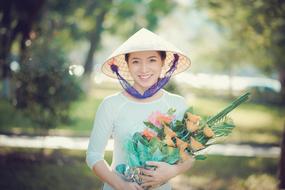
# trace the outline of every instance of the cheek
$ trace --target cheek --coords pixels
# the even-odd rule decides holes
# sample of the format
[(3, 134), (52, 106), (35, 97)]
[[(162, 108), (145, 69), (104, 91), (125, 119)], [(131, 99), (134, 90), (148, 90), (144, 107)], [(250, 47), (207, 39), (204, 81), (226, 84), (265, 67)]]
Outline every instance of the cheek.
[(155, 71), (159, 74), (160, 74), (162, 70), (162, 66), (158, 66), (154, 68)]
[(132, 66), (128, 66), (128, 70), (129, 70), (131, 76), (135, 76), (134, 75), (137, 71), (136, 67)]

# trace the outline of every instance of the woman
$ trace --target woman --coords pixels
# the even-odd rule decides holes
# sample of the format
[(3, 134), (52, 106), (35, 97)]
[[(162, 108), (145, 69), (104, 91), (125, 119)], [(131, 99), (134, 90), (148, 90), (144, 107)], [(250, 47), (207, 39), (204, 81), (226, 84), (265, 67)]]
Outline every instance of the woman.
[[(115, 173), (114, 168), (119, 164), (126, 164), (126, 153), (123, 146), (126, 139), (130, 138), (136, 132), (142, 131), (145, 127), (143, 123), (153, 112), (158, 111), (165, 114), (169, 108), (176, 108), (176, 119), (182, 119), (184, 113), (187, 107), (183, 97), (169, 93), (161, 88), (168, 82), (172, 75), (186, 70), (190, 65), (190, 59), (184, 55), (181, 51), (155, 34), (143, 28), (132, 36), (113, 53), (102, 66), (102, 71), (108, 76), (119, 79), (124, 91), (105, 98), (98, 108), (87, 152), (86, 160), (88, 165), (92, 170), (101, 180), (105, 182), (103, 189), (106, 190), (112, 189), (135, 190), (140, 190), (149, 187), (154, 187), (159, 190), (169, 190), (171, 187), (168, 181), (177, 175), (186, 171), (191, 167), (192, 159), (173, 165), (162, 162), (148, 162), (148, 165), (156, 166), (156, 170), (142, 170), (143, 184), (140, 185), (124, 181)], [(104, 159), (104, 149), (111, 134), (114, 139), (114, 147), (113, 158), (111, 167), (110, 168)], [(128, 81), (132, 81), (131, 85)]]

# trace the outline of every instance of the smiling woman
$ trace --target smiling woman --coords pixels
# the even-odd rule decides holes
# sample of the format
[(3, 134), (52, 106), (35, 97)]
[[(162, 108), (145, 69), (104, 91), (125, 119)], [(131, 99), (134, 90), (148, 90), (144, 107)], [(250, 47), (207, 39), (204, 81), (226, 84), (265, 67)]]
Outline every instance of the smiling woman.
[(154, 84), (159, 78), (161, 74), (163, 63), (164, 61), (160, 55), (157, 51), (144, 51), (142, 52), (138, 52), (130, 53), (129, 56), (128, 65), (129, 67), (129, 71), (134, 81), (133, 87), (137, 89), (140, 93), (142, 93)]
[[(129, 139), (137, 132), (143, 131), (147, 127), (142, 123), (154, 112), (166, 113), (171, 108), (176, 109), (176, 119), (181, 120), (187, 107), (183, 97), (168, 92), (162, 89), (167, 83), (172, 75), (179, 73), (187, 69), (190, 65), (190, 60), (187, 56), (174, 46), (157, 35), (143, 28), (132, 36), (116, 50), (106, 61), (102, 67), (102, 72), (113, 78), (117, 78), (122, 86), (124, 90), (111, 96), (105, 98), (99, 107), (96, 116), (88, 147), (86, 160), (88, 165), (92, 170), (101, 180), (105, 182), (103, 190), (118, 189), (122, 189), (126, 190), (131, 189), (142, 189), (151, 187), (160, 190), (170, 190), (171, 187), (168, 181), (175, 176), (188, 170), (192, 164), (192, 158), (183, 162), (171, 165), (165, 162), (151, 162), (147, 164), (156, 167), (156, 170), (144, 171), (145, 175), (141, 175), (142, 183), (128, 182), (123, 180), (115, 171), (115, 167), (120, 164), (125, 164), (128, 162), (127, 155), (127, 151), (124, 147), (125, 142)], [(114, 139), (114, 149), (111, 167), (110, 168), (103, 158), (104, 152), (108, 139), (112, 135)]]

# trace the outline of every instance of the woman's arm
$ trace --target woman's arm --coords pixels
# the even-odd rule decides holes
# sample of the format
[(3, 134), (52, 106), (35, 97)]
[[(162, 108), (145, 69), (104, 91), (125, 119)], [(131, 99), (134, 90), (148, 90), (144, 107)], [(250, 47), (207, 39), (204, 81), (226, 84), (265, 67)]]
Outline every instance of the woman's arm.
[(141, 170), (143, 174), (139, 176), (143, 179), (143, 182), (142, 187), (157, 186), (158, 186), (168, 181), (172, 178), (187, 171), (191, 168), (192, 165), (194, 160), (193, 158), (189, 158), (189, 159), (183, 162), (173, 165), (171, 165), (165, 162), (147, 162), (147, 165), (156, 166), (156, 170), (151, 170), (143, 169)]
[(113, 188), (117, 190), (143, 190), (143, 188), (138, 185), (139, 184), (126, 182), (117, 175), (111, 170), (109, 166), (105, 160), (100, 160), (102, 161), (99, 161), (94, 165), (92, 169), (95, 174), (96, 175), (103, 181), (109, 184)]
[(112, 104), (108, 101), (103, 101), (100, 105), (96, 113), (94, 124), (90, 138), (87, 151), (86, 157), (86, 161), (88, 165), (92, 170), (102, 181), (107, 183), (115, 189), (118, 190), (143, 190), (138, 184), (134, 183), (130, 183), (126, 182), (116, 175), (116, 173), (111, 170), (108, 164), (104, 159), (104, 151), (108, 141), (112, 133), (113, 127), (113, 116), (116, 115), (113, 111), (114, 110)]
[(102, 161), (99, 161), (94, 165), (92, 169), (95, 174), (96, 175), (103, 181), (107, 183), (113, 187), (115, 189), (122, 189), (124, 185), (124, 181), (118, 176), (113, 172), (112, 172), (110, 168), (106, 162), (105, 160), (100, 160)]
[(176, 175), (182, 174), (183, 173), (187, 171), (192, 167), (194, 160), (193, 158), (189, 158), (189, 159), (183, 162), (179, 162), (178, 164), (174, 165), (176, 167), (175, 171), (176, 169)]

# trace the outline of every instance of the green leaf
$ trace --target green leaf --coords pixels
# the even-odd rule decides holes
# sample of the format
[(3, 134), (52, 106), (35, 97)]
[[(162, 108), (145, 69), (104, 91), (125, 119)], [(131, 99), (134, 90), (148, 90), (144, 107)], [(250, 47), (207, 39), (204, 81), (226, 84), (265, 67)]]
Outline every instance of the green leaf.
[(195, 155), (195, 159), (198, 160), (205, 160), (207, 157), (204, 155)]
[(116, 171), (121, 174), (125, 174), (124, 173), (126, 169), (126, 164), (120, 164), (116, 166)]
[(157, 137), (153, 137), (149, 142), (149, 148), (151, 153), (154, 153), (156, 150), (157, 149), (160, 147), (161, 143)]
[(163, 161), (163, 159), (168, 155), (164, 155), (159, 149), (155, 149), (157, 150), (152, 154), (152, 156), (151, 160), (156, 161)]
[(216, 137), (227, 136), (231, 133), (235, 126), (232, 122), (227, 121), (225, 122), (219, 123), (216, 125), (212, 126), (212, 129), (216, 136)]
[(128, 155), (128, 160), (129, 166), (133, 167), (140, 166), (141, 166), (140, 159), (138, 156), (131, 154)]
[(158, 133), (161, 133), (162, 129), (161, 129), (154, 125), (150, 122), (144, 122), (145, 125), (149, 128), (153, 130)]
[(176, 111), (176, 109), (174, 108), (170, 108), (167, 112), (168, 115), (173, 115)]
[(164, 160), (166, 162), (170, 164), (174, 164), (175, 163), (179, 160), (180, 160), (180, 158), (179, 149), (177, 148), (170, 147), (166, 146), (165, 145), (162, 149), (163, 154), (166, 155), (167, 155)]

